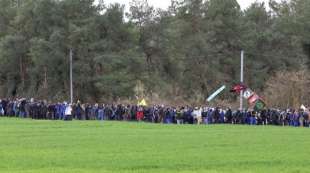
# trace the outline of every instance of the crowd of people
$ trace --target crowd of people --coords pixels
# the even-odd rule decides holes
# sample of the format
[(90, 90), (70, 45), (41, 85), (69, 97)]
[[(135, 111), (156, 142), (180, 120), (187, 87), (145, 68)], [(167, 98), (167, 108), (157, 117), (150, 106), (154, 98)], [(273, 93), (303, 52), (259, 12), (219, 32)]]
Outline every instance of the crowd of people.
[(281, 110), (275, 109), (266, 109), (258, 111), (248, 110), (233, 110), (229, 108), (224, 109), (205, 106), (199, 107), (184, 106), (176, 107), (160, 105), (149, 106), (127, 105), (123, 105), (87, 104), (83, 104), (79, 101), (73, 105), (66, 102), (60, 103), (49, 103), (45, 101), (36, 101), (33, 99), (16, 99), (12, 100), (6, 99), (0, 99), (0, 116), (25, 118), (29, 118), (41, 120), (105, 120), (128, 121), (141, 121), (153, 123), (176, 124), (237, 124), (260, 125), (276, 125), (283, 126), (306, 127), (310, 127), (310, 115), (306, 109), (300, 109), (296, 110), (292, 109)]

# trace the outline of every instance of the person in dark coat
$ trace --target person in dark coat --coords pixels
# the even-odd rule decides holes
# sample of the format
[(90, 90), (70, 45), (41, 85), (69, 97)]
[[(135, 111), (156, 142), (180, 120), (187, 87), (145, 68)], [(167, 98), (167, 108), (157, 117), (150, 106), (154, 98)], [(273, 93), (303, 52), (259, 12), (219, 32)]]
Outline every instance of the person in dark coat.
[(77, 120), (82, 120), (82, 115), (84, 111), (83, 109), (80, 101), (78, 101), (74, 108), (74, 110), (75, 116)]
[(309, 127), (309, 113), (305, 111), (303, 114), (304, 120), (304, 127)]
[(91, 105), (90, 104), (86, 104), (85, 109), (85, 116), (86, 120), (90, 120), (91, 114)]
[(105, 106), (105, 110), (104, 108), (106, 118), (109, 120), (113, 120), (113, 111), (110, 105)]
[(48, 109), (47, 104), (45, 102), (41, 102), (40, 105), (40, 119), (47, 119), (47, 114), (48, 110), (47, 112)]
[(135, 104), (133, 107), (132, 105), (130, 111), (131, 117), (131, 121), (135, 121), (136, 119), (137, 106)]
[(48, 103), (47, 110), (47, 119), (51, 120), (55, 120), (56, 118), (56, 106), (54, 104), (50, 103), (49, 105)]
[(232, 120), (232, 110), (230, 108), (226, 111), (225, 115), (226, 119), (226, 122), (224, 123), (232, 124), (233, 123)]
[(125, 107), (123, 119), (125, 121), (129, 121), (131, 119), (131, 115), (130, 111), (131, 111), (130, 105), (128, 105)]
[(34, 112), (35, 104), (32, 100), (29, 104), (28, 102), (29, 112), (29, 118), (35, 119), (34, 118)]
[(1, 103), (4, 113), (3, 112), (4, 116), (5, 116), (9, 115), (7, 113), (7, 107), (8, 101), (6, 99), (2, 99), (1, 102)]
[(213, 117), (212, 115), (213, 119), (213, 123), (220, 123), (220, 111), (218, 107), (217, 107), (213, 113)]
[(123, 120), (123, 118), (124, 110), (122, 105), (117, 105), (115, 109), (115, 119), (118, 120)]
[(177, 124), (183, 124), (183, 115), (184, 107), (177, 109), (176, 114), (176, 118)]
[(152, 119), (152, 121), (155, 123), (159, 123), (160, 116), (159, 115), (159, 110), (157, 106), (156, 105), (153, 109), (152, 116), (153, 114)]

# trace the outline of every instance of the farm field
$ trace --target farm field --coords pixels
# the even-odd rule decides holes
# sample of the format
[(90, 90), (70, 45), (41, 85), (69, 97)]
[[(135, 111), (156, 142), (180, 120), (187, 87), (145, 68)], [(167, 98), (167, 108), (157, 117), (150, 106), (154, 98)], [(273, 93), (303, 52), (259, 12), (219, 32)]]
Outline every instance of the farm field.
[(206, 126), (186, 125), (170, 125), (120, 122), (78, 121), (69, 122), (57, 121), (38, 121), (26, 119), (0, 118), (0, 173), (7, 173), (137, 173), (180, 173), (252, 173), (299, 173), (310, 172), (310, 129), (304, 128), (261, 126), (215, 125)]

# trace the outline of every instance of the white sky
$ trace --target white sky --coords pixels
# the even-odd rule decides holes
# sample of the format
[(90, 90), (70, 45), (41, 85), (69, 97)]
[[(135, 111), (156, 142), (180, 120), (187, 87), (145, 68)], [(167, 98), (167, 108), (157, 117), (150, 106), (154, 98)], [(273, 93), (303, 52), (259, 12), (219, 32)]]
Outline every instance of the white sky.
[[(166, 9), (170, 4), (170, 0), (148, 0), (149, 4), (153, 5), (155, 8), (159, 8)], [(256, 1), (261, 2), (265, 2), (266, 5), (268, 5), (268, 1), (270, 0), (238, 0), (239, 3), (242, 9), (246, 9), (250, 4)], [(131, 0), (104, 0), (105, 4), (109, 4), (118, 2), (118, 3), (127, 5), (126, 6), (127, 9)]]

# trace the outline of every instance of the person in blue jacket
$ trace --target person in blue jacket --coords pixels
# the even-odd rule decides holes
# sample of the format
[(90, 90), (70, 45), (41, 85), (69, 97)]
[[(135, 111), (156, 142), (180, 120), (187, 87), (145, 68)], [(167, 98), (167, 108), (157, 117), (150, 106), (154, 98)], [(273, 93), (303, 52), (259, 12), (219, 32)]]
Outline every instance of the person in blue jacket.
[(105, 112), (104, 109), (104, 105), (99, 105), (98, 108), (98, 120), (99, 120), (103, 121), (104, 119), (104, 115), (105, 117), (104, 112)]

